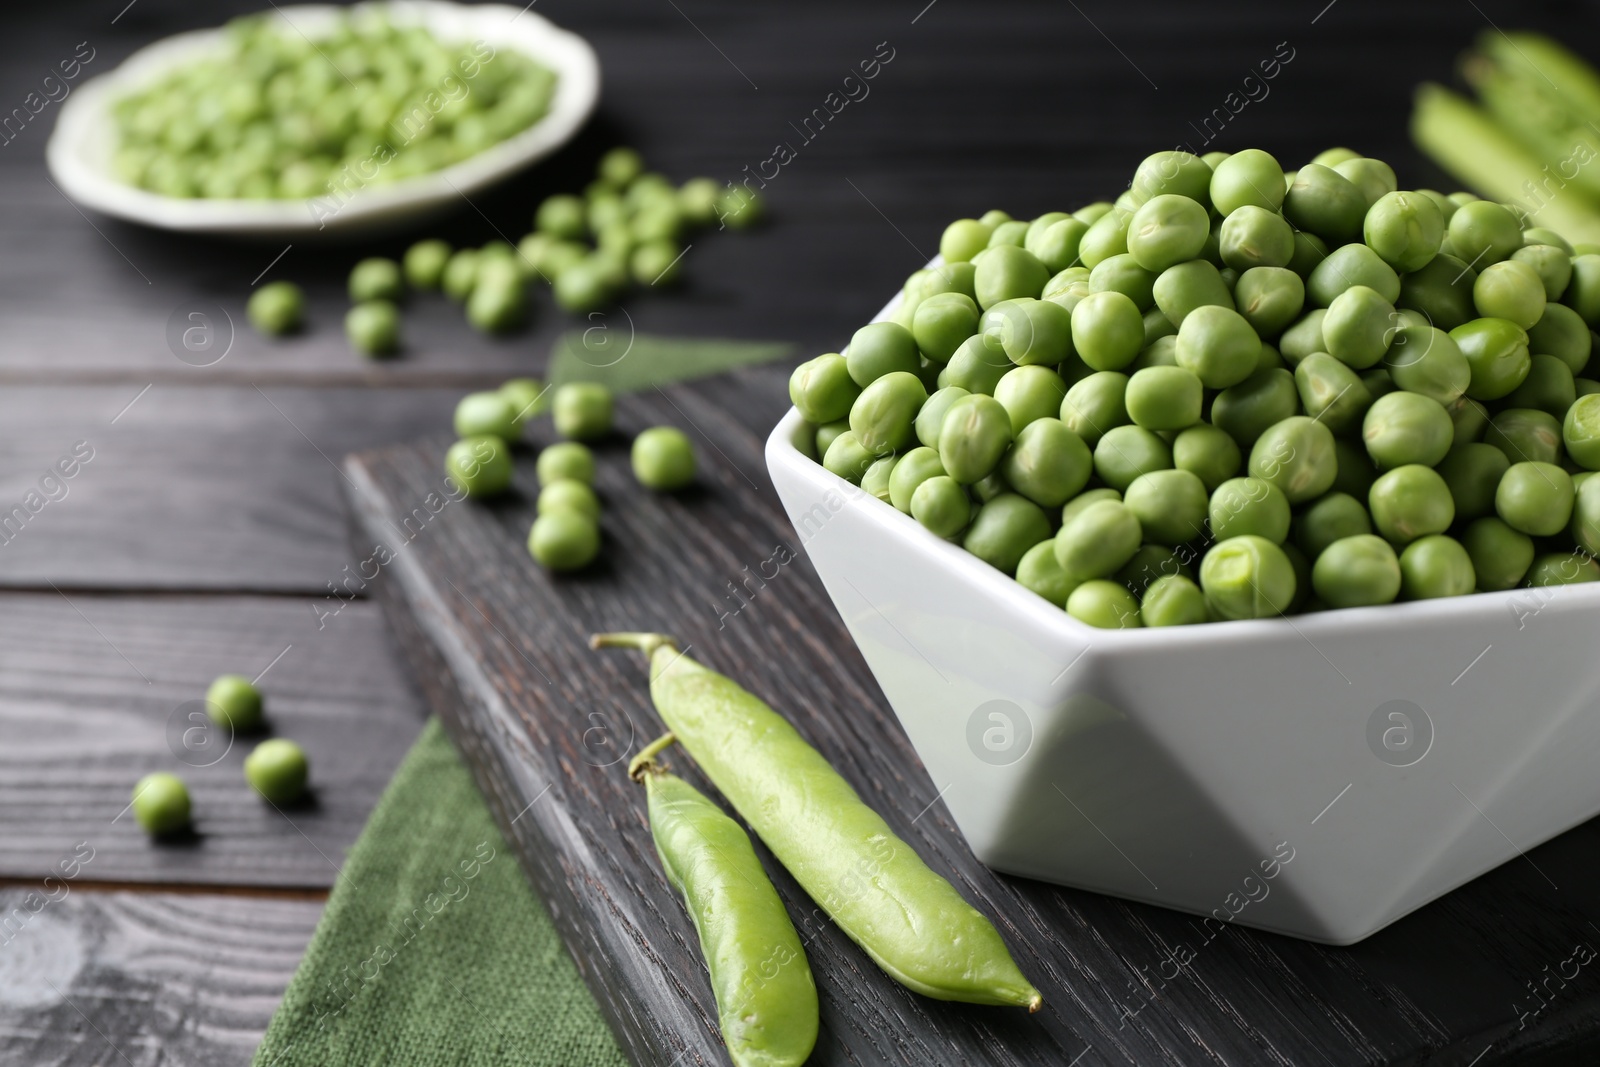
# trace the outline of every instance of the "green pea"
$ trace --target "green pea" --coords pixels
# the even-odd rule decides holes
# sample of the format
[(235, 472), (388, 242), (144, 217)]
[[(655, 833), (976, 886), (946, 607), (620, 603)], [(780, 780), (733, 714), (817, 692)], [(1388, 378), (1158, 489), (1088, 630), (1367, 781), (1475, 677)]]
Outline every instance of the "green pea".
[(1576, 383), (1569, 366), (1557, 356), (1537, 354), (1530, 356), (1529, 374), (1516, 389), (1505, 398), (1504, 403), (1511, 408), (1535, 409), (1548, 414), (1558, 420), (1564, 417), (1577, 398)]
[(585, 445), (575, 442), (562, 442), (547, 447), (539, 453), (536, 463), (536, 476), (541, 486), (547, 486), (557, 481), (568, 480), (593, 485), (595, 466), (593, 454)]
[(497, 391), (470, 393), (459, 401), (454, 413), (454, 429), (458, 437), (495, 436), (510, 442), (520, 437), (521, 426), (516, 408), (509, 399)]
[(1081, 241), (1090, 228), (1088, 224), (1068, 215), (1054, 220), (1036, 230), (1031, 224), (1023, 248), (1041, 261), (1049, 271), (1056, 272), (1075, 264), (1079, 260)]
[(1290, 530), (1291, 512), (1288, 500), (1276, 486), (1257, 477), (1232, 478), (1221, 484), (1211, 495), (1207, 508), (1207, 516), (1213, 538), (1219, 541), (1245, 535), (1263, 537), (1276, 544), (1284, 543)]
[(1139, 521), (1145, 540), (1158, 545), (1175, 546), (1194, 540), (1202, 534), (1207, 516), (1207, 491), (1199, 477), (1188, 471), (1167, 468), (1142, 474), (1130, 483), (1125, 493), (1124, 503)]
[(1348, 493), (1332, 491), (1308, 505), (1293, 519), (1293, 542), (1311, 559), (1316, 560), (1332, 543), (1349, 537), (1371, 534), (1373, 529), (1365, 503)]
[(1067, 392), (1066, 384), (1055, 371), (1046, 366), (1028, 365), (1017, 367), (1003, 375), (995, 387), (994, 398), (1004, 406), (1010, 415), (1013, 433), (1020, 433), (1023, 427), (1037, 419), (1057, 416)]
[(475, 249), (462, 249), (455, 252), (447, 262), (441, 281), (441, 287), (448, 297), (459, 302), (464, 302), (470, 294), (475, 283), (479, 256)]
[(1246, 149), (1226, 157), (1214, 167), (1209, 186), (1210, 202), (1221, 215), (1231, 217), (1248, 206), (1275, 213), (1281, 208), (1287, 191), (1282, 168), (1273, 156), (1259, 149)]
[(1210, 610), (1220, 618), (1232, 620), (1261, 618), (1282, 614), (1295, 598), (1296, 580), (1293, 564), (1277, 544), (1256, 535), (1244, 535), (1219, 542), (1203, 558), (1200, 570), (1200, 583)]
[(1419, 537), (1445, 532), (1455, 518), (1454, 503), (1448, 485), (1434, 469), (1414, 464), (1395, 468), (1379, 476), (1373, 483), (1368, 495), (1368, 503), (1376, 531), (1392, 544), (1402, 547)]
[(1159, 275), (1153, 287), (1153, 295), (1157, 305), (1170, 321), (1180, 328), (1190, 313), (1201, 307), (1215, 306), (1230, 310), (1235, 308), (1233, 297), (1215, 265), (1202, 259), (1196, 259), (1170, 267)]
[(1529, 460), (1557, 465), (1561, 457), (1563, 436), (1562, 424), (1546, 412), (1530, 409), (1507, 409), (1494, 416), (1484, 435), (1484, 442), (1500, 450), (1512, 464)]
[[(1192, 578), (1194, 574), (1179, 558), (1173, 549), (1157, 544), (1145, 543), (1134, 555), (1114, 576), (1114, 580), (1120, 582), (1136, 596), (1142, 599), (1151, 583), (1163, 575), (1178, 574)], [(1185, 548), (1186, 556), (1193, 555)]]
[(425, 239), (410, 245), (401, 262), (406, 283), (416, 289), (439, 289), (444, 271), (452, 250), (447, 242), (437, 239)]
[(963, 548), (1008, 575), (1014, 575), (1022, 557), (1029, 549), (1051, 537), (1050, 522), (1042, 509), (1032, 501), (1015, 493), (1002, 493), (982, 504), (963, 538)]
[(1332, 243), (1343, 244), (1360, 237), (1368, 203), (1360, 188), (1337, 172), (1327, 167), (1313, 163), (1300, 168), (1285, 196), (1282, 207), (1283, 213), (1298, 229), (1307, 231)]
[[(1348, 365), (1324, 353), (1312, 353), (1301, 360), (1293, 375), (1293, 381), (1305, 413), (1325, 425), (1336, 434), (1342, 434), (1359, 426), (1374, 399), (1371, 390)], [(1295, 414), (1290, 410), (1279, 417)]]
[(1066, 603), (1067, 614), (1093, 627), (1108, 629), (1135, 628), (1141, 626), (1138, 600), (1120, 583), (1102, 579), (1096, 579), (1081, 583), (1073, 589)]
[(960, 293), (970, 298), (974, 298), (975, 267), (970, 262), (954, 262), (935, 265), (920, 272), (923, 276), (920, 295), (924, 298), (944, 293)]
[(1486, 408), (1476, 400), (1463, 396), (1447, 407), (1454, 426), (1453, 444), (1460, 444), (1481, 439), (1489, 423), (1489, 418)]
[(1600, 563), (1593, 558), (1577, 553), (1553, 553), (1540, 555), (1534, 562), (1528, 573), (1528, 585), (1535, 587), (1544, 587), (1600, 581)]
[(1364, 286), (1373, 290), (1386, 301), (1392, 303), (1400, 297), (1400, 280), (1395, 271), (1364, 244), (1347, 244), (1335, 249), (1312, 270), (1306, 281), (1307, 298), (1314, 306), (1329, 307), (1340, 294), (1355, 286)]
[(1239, 446), (1231, 435), (1214, 425), (1201, 423), (1181, 431), (1171, 444), (1174, 468), (1194, 473), (1202, 482), (1209, 494), (1224, 482), (1237, 474), (1243, 462)]
[(1562, 426), (1562, 439), (1567, 453), (1576, 464), (1588, 470), (1600, 470), (1600, 393), (1591, 393), (1577, 399), (1570, 407), (1564, 418)]
[(446, 452), (444, 463), (446, 474), (459, 485), (468, 497), (489, 497), (504, 491), (510, 485), (513, 471), (511, 456), (505, 440), (497, 436), (469, 437), (455, 442)]
[(667, 426), (657, 426), (644, 431), (635, 438), (631, 447), (630, 462), (636, 480), (646, 488), (665, 491), (674, 491), (684, 488), (693, 482), (696, 470), (696, 458), (690, 439), (678, 428)]
[(899, 459), (890, 472), (888, 482), (889, 502), (899, 510), (909, 514), (911, 499), (917, 487), (930, 478), (946, 474), (936, 449), (928, 446), (921, 446), (911, 450)]
[(528, 549), (532, 558), (542, 566), (557, 572), (575, 571), (589, 564), (598, 554), (600, 543), (600, 533), (598, 525), (591, 517), (571, 508), (554, 508), (538, 515), (529, 530)]
[(1152, 197), (1139, 207), (1130, 221), (1127, 236), (1128, 250), (1140, 267), (1153, 272), (1159, 272), (1178, 263), (1196, 258), (1204, 245), (1210, 226), (1206, 209), (1201, 203), (1186, 196), (1174, 194), (1161, 194)]
[(535, 213), (534, 224), (536, 229), (558, 238), (569, 240), (582, 240), (588, 233), (586, 206), (580, 197), (558, 193), (543, 200)]
[(1493, 514), (1496, 490), (1511, 462), (1502, 449), (1490, 444), (1470, 442), (1455, 445), (1437, 468), (1450, 490), (1458, 520), (1465, 521)]
[(978, 306), (984, 310), (1001, 301), (1023, 297), (1038, 298), (1051, 273), (1039, 259), (1021, 248), (1011, 245), (998, 245), (993, 247), (975, 261), (974, 289)]
[(1472, 295), (1477, 273), (1467, 263), (1452, 255), (1441, 253), (1422, 268), (1402, 276), (1400, 294), (1396, 301), (1397, 306), (1421, 312), (1433, 326), (1449, 331), (1477, 317)]
[(1260, 339), (1244, 318), (1231, 308), (1209, 305), (1195, 309), (1180, 325), (1176, 343), (1176, 357), (1179, 366), (1192, 372), (1209, 388), (1223, 389), (1243, 381), (1254, 372), (1260, 357)]
[(1432, 199), (1419, 193), (1390, 191), (1383, 194), (1367, 211), (1363, 226), (1364, 242), (1399, 273), (1406, 273), (1422, 269), (1438, 254), (1445, 232), (1445, 216)]
[(1145, 355), (1156, 342), (1165, 338), (1175, 338), (1177, 330), (1161, 310), (1152, 307), (1143, 314), (1144, 329), (1144, 340), (1140, 355), (1131, 366), (1138, 367)]
[(215, 679), (207, 689), (205, 700), (208, 715), (216, 724), (236, 733), (248, 733), (260, 728), (263, 718), (263, 698), (258, 688), (245, 676), (234, 674), (225, 674)]
[(1500, 204), (1481, 200), (1461, 206), (1452, 216), (1447, 227), (1448, 239), (1454, 254), (1481, 271), (1489, 265), (1505, 259), (1522, 246), (1521, 226), (1512, 212)]
[(1278, 346), (1286, 362), (1293, 366), (1313, 352), (1326, 352), (1326, 346), (1322, 334), (1322, 326), (1326, 316), (1326, 309), (1314, 309), (1307, 312), (1296, 322), (1283, 331)]
[(381, 356), (390, 354), (398, 349), (400, 342), (399, 312), (395, 305), (385, 300), (374, 300), (354, 305), (345, 317), (345, 330), (347, 338), (352, 347), (368, 356)]
[(1587, 325), (1593, 328), (1600, 325), (1600, 255), (1593, 253), (1575, 255), (1572, 261), (1572, 276), (1568, 287), (1562, 298), (1563, 302), (1575, 310)]
[(284, 738), (274, 738), (260, 742), (244, 760), (243, 768), (246, 779), (257, 793), (274, 804), (287, 804), (297, 800), (305, 793), (309, 772), (308, 761), (302, 748), (294, 742)]
[(1336, 473), (1331, 489), (1349, 494), (1365, 501), (1372, 484), (1378, 476), (1378, 471), (1362, 445), (1345, 439), (1335, 439), (1335, 457)]
[(553, 295), (562, 308), (574, 314), (582, 314), (596, 311), (612, 301), (619, 283), (609, 262), (598, 255), (592, 255), (567, 267), (554, 276)]
[(1600, 482), (1586, 475), (1574, 478), (1575, 498), (1569, 532), (1580, 549), (1592, 555), (1600, 553)]
[(1116, 291), (1128, 296), (1148, 319), (1148, 313), (1153, 308), (1153, 285), (1158, 273), (1141, 267), (1133, 255), (1125, 253), (1102, 260), (1091, 272), (1088, 279), (1089, 292)]
[(1257, 206), (1245, 205), (1229, 214), (1222, 222), (1218, 236), (1220, 257), (1225, 265), (1242, 272), (1261, 266), (1286, 268), (1294, 258), (1294, 230), (1280, 214)]
[(1138, 355), (1143, 343), (1143, 322), (1138, 307), (1123, 293), (1108, 291), (1090, 294), (1081, 300), (1071, 312), (1071, 336), (1079, 357), (1094, 370), (1120, 370)]
[(1294, 251), (1287, 267), (1302, 278), (1308, 278), (1312, 272), (1329, 254), (1328, 244), (1316, 235), (1296, 230), (1294, 234)]
[(1102, 436), (1111, 429), (1129, 424), (1131, 420), (1127, 411), (1125, 399), (1129, 376), (1114, 371), (1102, 371), (1090, 375), (1073, 384), (1068, 390), (1060, 408), (1061, 421), (1091, 447), (1097, 444)]
[(908, 446), (914, 437), (914, 420), (928, 396), (921, 382), (914, 374), (901, 371), (893, 371), (875, 379), (863, 390), (850, 409), (850, 426), (860, 444), (875, 456), (898, 451)]
[(1024, 554), (1016, 569), (1017, 582), (1063, 610), (1071, 593), (1079, 584), (1071, 579), (1061, 568), (1055, 556), (1053, 538), (1037, 543)]
[(1353, 285), (1333, 299), (1322, 322), (1322, 332), (1327, 352), (1348, 365), (1359, 370), (1374, 366), (1383, 358), (1389, 347), (1396, 312), (1393, 304), (1374, 290), (1364, 285)]
[(1078, 300), (1088, 293), (1088, 280), (1093, 274), (1089, 268), (1081, 266), (1071, 266), (1060, 271), (1048, 280), (1041, 294), (1041, 298), (1060, 303), (1070, 312)]
[(1234, 297), (1238, 312), (1261, 337), (1275, 337), (1299, 317), (1303, 309), (1305, 295), (1304, 284), (1299, 276), (1287, 268), (1271, 266), (1258, 266), (1246, 270), (1240, 275), (1234, 289)]
[(1018, 220), (1008, 220), (997, 224), (991, 232), (988, 248), (1004, 246), (1023, 247), (1029, 223)]
[(1106, 484), (1123, 493), (1138, 476), (1152, 471), (1173, 468), (1170, 445), (1154, 433), (1139, 426), (1125, 425), (1110, 429), (1103, 434), (1094, 449), (1095, 472)]
[(1135, 512), (1123, 502), (1102, 500), (1083, 508), (1064, 524), (1055, 537), (1054, 550), (1059, 564), (1068, 577), (1081, 582), (1111, 576), (1131, 559), (1142, 543), (1142, 528)]
[(944, 385), (961, 387), (972, 393), (992, 395), (1001, 377), (1015, 367), (995, 338), (987, 337), (980, 333), (962, 343), (952, 356), (941, 376)]
[(1591, 350), (1593, 334), (1577, 313), (1565, 305), (1547, 302), (1543, 315), (1537, 323), (1527, 331), (1530, 352), (1552, 355), (1561, 360), (1576, 375), (1582, 372), (1588, 363)]
[(1385, 162), (1367, 157), (1356, 156), (1331, 165), (1333, 169), (1360, 189), (1369, 208), (1377, 203), (1383, 196), (1396, 190), (1397, 186), (1395, 174)]
[(993, 471), (1013, 440), (1010, 415), (1002, 404), (991, 397), (975, 394), (958, 400), (949, 407), (941, 424), (938, 448), (941, 460), (949, 476), (962, 485), (975, 483)]
[(1333, 435), (1327, 427), (1307, 416), (1291, 416), (1271, 426), (1257, 439), (1250, 452), (1248, 470), (1251, 476), (1270, 482), (1282, 491), (1293, 506), (1319, 497), (1332, 486), (1337, 470)]
[(979, 314), (976, 303), (963, 293), (941, 293), (926, 298), (916, 306), (911, 332), (917, 346), (924, 356), (938, 363), (947, 363), (961, 343), (978, 331)]
[(895, 371), (915, 372), (920, 365), (917, 343), (909, 330), (892, 322), (877, 322), (862, 327), (855, 332), (845, 352), (848, 372), (855, 383), (863, 389), (878, 378)]
[(1081, 208), (1071, 213), (1073, 217), (1078, 219), (1088, 225), (1092, 225), (1099, 218), (1113, 210), (1114, 205), (1106, 201), (1096, 201)]
[(885, 502), (890, 500), (890, 483), (892, 472), (898, 461), (897, 455), (889, 454), (880, 457), (870, 464), (862, 476), (860, 486), (863, 491)]
[(923, 445), (933, 448), (937, 448), (939, 434), (945, 413), (955, 401), (971, 394), (961, 386), (947, 385), (934, 392), (923, 405), (916, 417), (914, 425), (916, 437)]
[(919, 523), (939, 537), (950, 539), (958, 535), (968, 524), (971, 518), (971, 502), (964, 488), (948, 475), (938, 475), (925, 480), (913, 491), (910, 502), (910, 513)]
[(832, 473), (858, 486), (867, 468), (876, 460), (877, 456), (862, 445), (853, 431), (847, 430), (836, 436), (823, 452), (823, 466)]
[(480, 281), (467, 299), (466, 316), (472, 326), (484, 333), (505, 333), (513, 331), (525, 323), (527, 311), (527, 295), (520, 277), (513, 280), (492, 283)]
[(301, 327), (304, 311), (304, 297), (300, 287), (290, 281), (276, 281), (264, 285), (253, 293), (247, 303), (246, 313), (253, 326), (260, 332), (269, 336), (278, 336), (291, 333)]
[(997, 303), (983, 313), (978, 326), (989, 348), (998, 347), (1012, 363), (1019, 365), (1057, 365), (1073, 354), (1072, 313), (1055, 302), (1030, 298), (1020, 298)]
[(1407, 599), (1425, 599), (1465, 595), (1473, 591), (1476, 584), (1476, 575), (1470, 555), (1459, 541), (1444, 535), (1433, 535), (1421, 538), (1406, 546), (1399, 559), (1403, 591)]
[[(1134, 372), (1151, 367), (1168, 366), (1176, 367), (1176, 330), (1171, 335), (1159, 337), (1145, 347), (1135, 361), (1125, 369)], [(1157, 310), (1155, 314), (1162, 314)]]
[(1127, 237), (1133, 213), (1117, 208), (1104, 215), (1091, 224), (1080, 240), (1079, 249), (1079, 263), (1091, 269), (1105, 259), (1128, 252)]
[(1093, 504), (1108, 500), (1118, 502), (1122, 501), (1121, 491), (1107, 487), (1085, 490), (1070, 500), (1062, 507), (1059, 526), (1064, 526), (1085, 509)]
[(1469, 524), (1462, 533), (1461, 541), (1473, 566), (1477, 588), (1484, 591), (1498, 591), (1513, 588), (1521, 583), (1533, 562), (1536, 552), (1532, 538), (1508, 525), (1500, 518), (1491, 516), (1477, 519)]
[(968, 262), (987, 247), (992, 228), (975, 219), (958, 219), (948, 225), (941, 236), (939, 248), (941, 257), (947, 262)]
[(1362, 423), (1362, 437), (1368, 452), (1381, 471), (1411, 464), (1432, 467), (1445, 457), (1452, 443), (1454, 427), (1444, 407), (1429, 397), (1407, 392), (1395, 392), (1378, 398), (1369, 407)]
[(1478, 275), (1473, 286), (1474, 305), (1480, 316), (1504, 319), (1526, 331), (1543, 317), (1546, 301), (1543, 281), (1530, 265), (1514, 260), (1504, 260), (1484, 267)]
[(371, 257), (358, 262), (349, 275), (348, 284), (348, 295), (352, 302), (357, 303), (376, 300), (398, 302), (404, 297), (404, 283), (399, 265), (392, 260), (380, 257)]
[(1197, 201), (1203, 206), (1210, 206), (1210, 187), (1213, 175), (1210, 167), (1195, 154), (1183, 151), (1173, 150), (1153, 153), (1140, 162), (1129, 187), (1140, 204), (1160, 195), (1167, 194), (1181, 195)]
[(1539, 278), (1545, 299), (1552, 303), (1560, 299), (1570, 283), (1572, 275), (1572, 258), (1570, 253), (1556, 246), (1547, 244), (1535, 244), (1522, 248), (1513, 253), (1509, 261), (1526, 266)]
[(1145, 626), (1154, 627), (1198, 624), (1209, 620), (1205, 597), (1199, 586), (1190, 578), (1180, 575), (1166, 575), (1154, 580), (1147, 588), (1140, 603), (1140, 615)]
[(1403, 579), (1401, 565), (1389, 543), (1371, 534), (1358, 534), (1332, 542), (1317, 558), (1313, 566), (1312, 581), (1317, 596), (1332, 608), (1345, 608), (1392, 603), (1399, 594)]
[(1200, 420), (1204, 389), (1200, 379), (1193, 373), (1180, 367), (1152, 367), (1136, 371), (1127, 382), (1125, 402), (1129, 416), (1136, 425), (1155, 431), (1184, 429)]
[(599, 500), (591, 486), (584, 481), (558, 479), (546, 483), (539, 493), (536, 504), (536, 512), (541, 515), (556, 510), (570, 510), (580, 513), (592, 521), (598, 522), (601, 511)]
[(1280, 367), (1255, 371), (1243, 381), (1222, 390), (1213, 400), (1211, 410), (1212, 422), (1226, 433), (1243, 448), (1249, 448), (1267, 428), (1297, 413), (1299, 409), (1295, 376)]
[(807, 421), (819, 424), (846, 418), (861, 389), (850, 376), (847, 362), (843, 356), (835, 353), (827, 353), (801, 364), (792, 374), (789, 381), (789, 394), (791, 401)]
[(1450, 335), (1467, 359), (1472, 372), (1467, 396), (1482, 401), (1499, 399), (1511, 393), (1527, 376), (1531, 367), (1527, 335), (1521, 328), (1506, 320), (1497, 318), (1479, 318), (1466, 323), (1450, 331)]
[(552, 416), (555, 429), (562, 437), (583, 441), (593, 440), (609, 433), (612, 427), (614, 402), (611, 390), (602, 384), (593, 382), (571, 382), (555, 388), (552, 404)]
[(187, 789), (182, 780), (176, 776), (165, 772), (155, 772), (140, 779), (133, 790), (131, 807), (136, 820), (145, 831), (154, 836), (163, 836), (177, 833), (190, 825), (191, 803)]
[(1535, 461), (1513, 462), (1502, 479), (1496, 491), (1495, 506), (1498, 516), (1513, 528), (1533, 536), (1552, 536), (1567, 526), (1572, 514), (1575, 498), (1571, 477), (1561, 468), (1550, 463)]
[(1448, 408), (1463, 396), (1471, 381), (1471, 367), (1451, 336), (1435, 327), (1407, 325), (1395, 330), (1383, 363), (1398, 388), (1433, 399)]

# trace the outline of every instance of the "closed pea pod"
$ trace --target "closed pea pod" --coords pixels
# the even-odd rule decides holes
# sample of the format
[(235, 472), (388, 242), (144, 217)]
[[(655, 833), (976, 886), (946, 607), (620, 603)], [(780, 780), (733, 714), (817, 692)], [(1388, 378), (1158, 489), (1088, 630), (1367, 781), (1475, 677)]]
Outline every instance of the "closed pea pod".
[(645, 784), (652, 837), (669, 883), (682, 895), (696, 930), (718, 1008), (719, 1023), (731, 1060), (740, 1067), (802, 1065), (815, 1046), (819, 1025), (818, 995), (803, 947), (781, 899), (763, 869), (744, 830), (703, 794), (683, 780), (646, 761), (634, 774)]
[(937, 999), (1038, 1008), (1043, 998), (1018, 969), (995, 927), (919, 857), (792, 726), (759, 698), (679, 652), (673, 641), (662, 634), (599, 634), (590, 641), (596, 647), (632, 647), (651, 656), (651, 697), (661, 717), (706, 774), (798, 882), (884, 971), (909, 989)]

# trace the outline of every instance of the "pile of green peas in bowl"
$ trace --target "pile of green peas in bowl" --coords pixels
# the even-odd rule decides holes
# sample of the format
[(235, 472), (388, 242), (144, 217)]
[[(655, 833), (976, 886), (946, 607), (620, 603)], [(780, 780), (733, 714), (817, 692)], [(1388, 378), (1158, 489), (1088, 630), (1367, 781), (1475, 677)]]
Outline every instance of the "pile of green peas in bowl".
[(1146, 157), (1118, 199), (1020, 221), (998, 210), (948, 225), (935, 263), (911, 276), (885, 319), (860, 328), (845, 349), (804, 362), (790, 378), (790, 399), (813, 430), (815, 459), (1093, 627), (1120, 628), (1236, 620), (1600, 579), (1600, 380), (1584, 377), (1600, 316), (1600, 246), (1575, 246), (1508, 207), (1467, 194), (1402, 189), (1388, 164), (1338, 147), (1289, 172), (1262, 149), (1202, 156), (1169, 150)]

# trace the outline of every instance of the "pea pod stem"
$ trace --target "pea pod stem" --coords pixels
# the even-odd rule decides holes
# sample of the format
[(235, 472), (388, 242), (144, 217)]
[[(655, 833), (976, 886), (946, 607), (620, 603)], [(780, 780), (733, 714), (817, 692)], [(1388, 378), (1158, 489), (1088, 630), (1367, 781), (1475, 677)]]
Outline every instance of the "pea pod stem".
[(597, 634), (591, 647), (628, 647), (649, 654), (652, 699), (664, 722), (713, 783), (802, 886), (887, 974), (913, 991), (938, 999), (1038, 1009), (1043, 998), (1017, 967), (995, 927), (919, 857), (785, 719), (749, 691), (684, 655), (667, 634)]
[(659, 765), (654, 761), (656, 756), (674, 743), (677, 738), (669, 731), (646, 746), (630, 762), (627, 769), (629, 777), (635, 781), (642, 781), (642, 775), (659, 769)]

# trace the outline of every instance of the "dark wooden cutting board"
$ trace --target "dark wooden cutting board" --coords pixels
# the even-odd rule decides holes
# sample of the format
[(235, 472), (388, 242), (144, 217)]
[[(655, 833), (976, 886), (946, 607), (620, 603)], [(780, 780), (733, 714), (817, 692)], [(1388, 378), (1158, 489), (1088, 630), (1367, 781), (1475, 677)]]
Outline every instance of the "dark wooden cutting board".
[[(786, 406), (782, 371), (753, 370), (619, 400), (619, 437), (599, 451), (606, 543), (600, 561), (582, 576), (550, 577), (531, 562), (524, 546), (536, 491), (532, 449), (520, 455), (514, 492), (496, 502), (444, 502), (441, 435), (346, 460), (355, 551), (350, 572), (371, 577), (430, 703), (448, 727), (631, 1060), (650, 1067), (725, 1063), (711, 994), (689, 919), (663, 877), (648, 837), (642, 792), (625, 777), (625, 757), (663, 731), (649, 703), (642, 656), (587, 649), (588, 634), (612, 629), (665, 630), (785, 713), (920, 854), (995, 922), (1046, 1001), (1039, 1014), (939, 1003), (906, 992), (880, 973), (758, 846), (803, 938), (822, 998), (822, 1033), (812, 1064), (1350, 1064), (1564, 1062), (1600, 1049), (1600, 967), (1572, 964), (1600, 947), (1600, 819), (1573, 830), (1350, 948), (1331, 948), (1233, 927), (1214, 932), (1181, 913), (991, 873), (973, 859), (796, 541), (764, 471), (762, 440)], [(681, 426), (694, 436), (703, 466), (699, 487), (678, 497), (647, 494), (630, 479), (624, 437), (659, 422)], [(706, 789), (691, 760), (677, 752), (675, 768)], [(547, 444), (546, 424), (529, 433)]]

